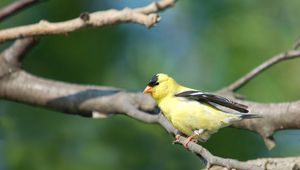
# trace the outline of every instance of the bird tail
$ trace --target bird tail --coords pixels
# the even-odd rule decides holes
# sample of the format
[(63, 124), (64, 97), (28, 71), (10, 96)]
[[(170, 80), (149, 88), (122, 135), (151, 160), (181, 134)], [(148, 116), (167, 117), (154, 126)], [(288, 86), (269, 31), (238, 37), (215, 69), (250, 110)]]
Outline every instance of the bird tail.
[(256, 114), (244, 114), (240, 115), (241, 120), (242, 119), (246, 119), (259, 118), (264, 118), (260, 115)]

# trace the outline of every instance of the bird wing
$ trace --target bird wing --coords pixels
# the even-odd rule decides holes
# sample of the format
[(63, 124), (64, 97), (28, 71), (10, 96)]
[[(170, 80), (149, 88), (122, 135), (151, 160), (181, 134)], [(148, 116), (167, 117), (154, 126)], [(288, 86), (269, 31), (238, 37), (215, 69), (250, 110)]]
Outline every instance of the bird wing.
[(212, 105), (216, 104), (222, 106), (238, 111), (243, 113), (247, 113), (249, 112), (247, 108), (248, 108), (247, 106), (230, 100), (224, 97), (213, 94), (207, 93), (204, 92), (191, 90), (192, 91), (186, 91), (175, 94), (176, 97), (182, 97), (187, 98), (191, 100), (195, 100), (202, 103), (206, 103)]

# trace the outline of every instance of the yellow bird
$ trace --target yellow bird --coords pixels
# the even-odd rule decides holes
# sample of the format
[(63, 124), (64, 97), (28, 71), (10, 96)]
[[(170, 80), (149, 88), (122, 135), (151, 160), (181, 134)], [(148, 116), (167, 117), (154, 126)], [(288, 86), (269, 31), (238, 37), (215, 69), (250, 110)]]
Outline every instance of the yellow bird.
[[(198, 140), (203, 142), (207, 141), (211, 134), (216, 133), (221, 128), (228, 126), (234, 122), (249, 118), (258, 118), (261, 116), (254, 114), (244, 114), (248, 112), (247, 106), (232, 101), (226, 98), (216, 95), (185, 87), (179, 84), (172, 78), (165, 74), (160, 73), (153, 76), (144, 91), (144, 93), (148, 93), (154, 98), (165, 117), (173, 124), (173, 126), (183, 134), (189, 136), (184, 143), (185, 148), (189, 142)], [(225, 111), (223, 107), (229, 108), (238, 112), (238, 113)], [(176, 139), (180, 136), (177, 134)]]

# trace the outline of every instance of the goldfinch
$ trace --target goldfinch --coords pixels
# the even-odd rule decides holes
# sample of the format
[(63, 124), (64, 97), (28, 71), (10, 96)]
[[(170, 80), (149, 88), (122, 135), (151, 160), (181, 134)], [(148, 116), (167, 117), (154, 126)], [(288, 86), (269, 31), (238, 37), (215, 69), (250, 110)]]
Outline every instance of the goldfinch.
[[(156, 102), (164, 115), (181, 134), (188, 136), (187, 140), (184, 143), (185, 148), (190, 141), (200, 141), (204, 142), (208, 140), (211, 134), (216, 133), (221, 128), (228, 126), (234, 122), (249, 118), (257, 118), (261, 116), (253, 114), (244, 114), (248, 112), (247, 106), (232, 101), (226, 98), (213, 94), (207, 93), (180, 85), (172, 78), (165, 74), (160, 73), (153, 76), (144, 90), (144, 93), (150, 94)], [(221, 108), (225, 107), (236, 111), (228, 112)], [(178, 135), (175, 136), (178, 140)]]

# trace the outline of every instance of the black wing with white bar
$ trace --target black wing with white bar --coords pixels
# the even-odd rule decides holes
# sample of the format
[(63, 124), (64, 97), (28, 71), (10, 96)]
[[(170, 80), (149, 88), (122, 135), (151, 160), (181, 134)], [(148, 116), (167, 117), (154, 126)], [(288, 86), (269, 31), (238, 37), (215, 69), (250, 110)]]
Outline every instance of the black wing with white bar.
[(249, 112), (247, 108), (248, 108), (247, 106), (239, 103), (237, 103), (221, 96), (216, 95), (199, 91), (186, 91), (179, 93), (175, 94), (175, 96), (180, 97), (184, 97), (189, 99), (194, 100), (201, 102), (208, 103), (208, 104), (212, 103), (232, 109), (243, 113), (247, 113)]

